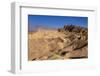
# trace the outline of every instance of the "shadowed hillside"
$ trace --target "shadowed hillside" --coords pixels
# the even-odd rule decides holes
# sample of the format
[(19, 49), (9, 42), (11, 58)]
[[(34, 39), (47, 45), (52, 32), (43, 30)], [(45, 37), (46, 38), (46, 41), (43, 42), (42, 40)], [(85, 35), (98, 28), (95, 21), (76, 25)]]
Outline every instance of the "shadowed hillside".
[(36, 32), (29, 32), (29, 48), (28, 59), (32, 61), (35, 60), (48, 60), (63, 59), (72, 59), (87, 58), (88, 56), (88, 29), (86, 28), (74, 25), (66, 25), (62, 28), (56, 29), (48, 29), (38, 28)]

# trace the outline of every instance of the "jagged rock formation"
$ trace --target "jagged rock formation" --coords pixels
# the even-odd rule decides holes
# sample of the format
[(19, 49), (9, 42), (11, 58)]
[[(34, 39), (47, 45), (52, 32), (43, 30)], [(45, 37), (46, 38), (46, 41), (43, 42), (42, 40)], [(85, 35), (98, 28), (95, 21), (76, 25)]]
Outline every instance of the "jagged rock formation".
[(43, 29), (33, 33), (29, 34), (29, 60), (46, 60), (61, 59), (71, 59), (86, 58), (88, 57), (88, 29), (86, 28), (74, 25), (66, 25), (62, 28), (57, 29), (59, 30), (49, 30)]

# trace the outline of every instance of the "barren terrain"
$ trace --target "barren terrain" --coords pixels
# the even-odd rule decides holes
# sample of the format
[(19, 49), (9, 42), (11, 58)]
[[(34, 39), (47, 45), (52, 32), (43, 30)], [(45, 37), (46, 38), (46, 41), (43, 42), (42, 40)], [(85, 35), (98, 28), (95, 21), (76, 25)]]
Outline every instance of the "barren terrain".
[(87, 28), (82, 27), (73, 25), (66, 25), (62, 28), (56, 29), (50, 29), (38, 28), (37, 31), (33, 32), (29, 32), (28, 42), (29, 44), (28, 50), (29, 48), (28, 54), (28, 58), (30, 61), (39, 60), (48, 60), (63, 59), (72, 59), (87, 58), (88, 56), (88, 32)]

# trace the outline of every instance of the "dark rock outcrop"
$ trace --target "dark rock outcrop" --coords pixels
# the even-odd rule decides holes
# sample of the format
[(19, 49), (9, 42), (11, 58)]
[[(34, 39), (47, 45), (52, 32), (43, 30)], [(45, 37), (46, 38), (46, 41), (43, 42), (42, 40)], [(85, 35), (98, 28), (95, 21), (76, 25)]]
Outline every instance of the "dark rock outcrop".
[[(73, 60), (75, 58), (73, 57), (78, 58), (82, 58), (80, 57), (84, 58), (83, 57), (85, 58), (89, 56), (87, 56), (88, 54), (88, 50), (87, 52), (88, 48), (87, 45), (88, 47), (88, 29), (86, 28), (74, 25), (66, 25), (62, 28), (58, 29), (58, 31), (63, 33), (67, 35), (66, 36), (65, 39), (69, 39), (70, 40), (69, 44), (68, 42), (66, 43), (64, 48), (62, 49), (66, 49), (66, 52), (69, 47), (70, 47), (71, 52), (70, 50), (67, 54), (71, 54), (69, 56), (70, 59), (72, 57)], [(67, 45), (68, 44), (70, 45)]]

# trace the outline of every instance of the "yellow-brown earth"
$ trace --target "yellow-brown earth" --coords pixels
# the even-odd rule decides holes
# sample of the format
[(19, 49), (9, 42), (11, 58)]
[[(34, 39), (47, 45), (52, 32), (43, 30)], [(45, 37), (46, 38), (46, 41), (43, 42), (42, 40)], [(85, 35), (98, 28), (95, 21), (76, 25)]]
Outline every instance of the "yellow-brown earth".
[(45, 29), (41, 28), (36, 30), (38, 31), (33, 32), (29, 32), (28, 43), (29, 43), (28, 52), (28, 58), (30, 61), (37, 60), (48, 60), (63, 59), (71, 59), (86, 58), (88, 57), (88, 36), (87, 29), (82, 27), (71, 25), (67, 26), (64, 26), (64, 27), (57, 30), (58, 29)]

